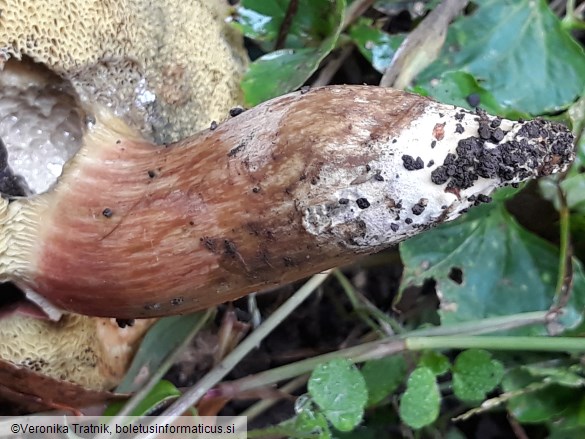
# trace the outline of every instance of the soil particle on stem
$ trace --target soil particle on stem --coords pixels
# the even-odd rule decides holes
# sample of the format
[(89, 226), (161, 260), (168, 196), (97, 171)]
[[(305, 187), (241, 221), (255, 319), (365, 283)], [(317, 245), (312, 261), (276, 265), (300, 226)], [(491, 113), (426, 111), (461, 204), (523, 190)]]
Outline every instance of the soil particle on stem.
[[(443, 163), (431, 172), (431, 181), (438, 185), (447, 184), (447, 190), (469, 189), (479, 177), (491, 179), (498, 177), (504, 181), (516, 179), (525, 179), (533, 175), (548, 175), (552, 170), (552, 166), (571, 161), (573, 136), (564, 126), (538, 119), (526, 123), (518, 131), (514, 139), (503, 142), (506, 134), (500, 127), (501, 118), (490, 119), (485, 112), (478, 110), (478, 118), (479, 128), (477, 137), (473, 136), (459, 140), (455, 154), (448, 154)], [(548, 148), (540, 145), (551, 144)]]
[(412, 156), (408, 155), (403, 155), (402, 157), (403, 163), (405, 168), (410, 171), (415, 170), (419, 170), (424, 168), (424, 164), (423, 160), (419, 157), (418, 156), (415, 160)]

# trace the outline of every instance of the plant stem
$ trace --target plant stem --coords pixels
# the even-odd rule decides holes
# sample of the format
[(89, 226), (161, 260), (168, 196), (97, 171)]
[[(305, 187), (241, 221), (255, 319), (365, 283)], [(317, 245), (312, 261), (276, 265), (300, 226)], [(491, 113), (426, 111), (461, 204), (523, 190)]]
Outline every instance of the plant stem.
[(291, 26), (294, 18), (297, 12), (298, 8), (299, 0), (290, 0), (286, 13), (279, 30), (275, 45), (274, 50), (278, 50), (283, 48), (285, 44), (285, 41)]
[(165, 411), (161, 416), (166, 417), (168, 422), (181, 415), (198, 402), (205, 394), (210, 389), (222, 379), (276, 327), (316, 289), (326, 280), (329, 275), (329, 271), (312, 276), (293, 296), (292, 296), (279, 308), (262, 324), (207, 374), (178, 400)]
[(191, 331), (184, 340), (174, 351), (169, 354), (158, 368), (152, 375), (144, 386), (131, 397), (120, 411), (117, 416), (130, 416), (132, 413), (140, 403), (159, 382), (172, 366), (175, 362), (178, 356), (215, 314), (215, 308), (209, 308), (201, 317), (194, 326)]
[(405, 340), (405, 349), (416, 351), (427, 349), (470, 349), (472, 348), (494, 350), (537, 351), (558, 352), (585, 352), (585, 339), (574, 337), (525, 336), (481, 336), (477, 337), (465, 336), (441, 336), (437, 337), (412, 337)]
[[(267, 410), (279, 401), (279, 399), (263, 399), (251, 406), (238, 416), (246, 417), (248, 423), (249, 422), (254, 419), (260, 414)], [(286, 384), (279, 389), (282, 392), (287, 394), (293, 392), (302, 386), (305, 385), (308, 379), (308, 375), (301, 375)]]
[(358, 297), (358, 294), (354, 287), (347, 277), (338, 269), (334, 269), (333, 274), (348, 298), (354, 310), (361, 319), (374, 331), (381, 333), (384, 335), (394, 335), (389, 333), (383, 334), (379, 324), (372, 320), (372, 317), (377, 318), (380, 322), (380, 314), (385, 315), (376, 308), (376, 310), (371, 309), (367, 304), (363, 304)]
[(348, 27), (367, 10), (370, 6), (374, 4), (375, 0), (355, 0), (352, 4), (347, 7), (342, 28), (344, 30)]
[[(109, 421), (109, 425), (113, 426), (117, 423), (122, 423), (122, 417), (127, 416), (131, 416), (133, 412), (159, 382), (174, 363), (178, 355), (204, 326), (205, 326), (215, 313), (215, 308), (209, 308), (200, 318), (187, 336), (164, 360), (140, 390), (135, 393), (131, 397), (117, 414)], [(102, 433), (93, 439), (105, 439), (109, 437), (106, 433)]]
[[(547, 317), (547, 312), (541, 311), (487, 319), (479, 322), (469, 322), (416, 330), (397, 336), (389, 337), (321, 355), (282, 366), (233, 381), (222, 383), (216, 388), (220, 395), (229, 397), (244, 391), (269, 385), (310, 372), (318, 365), (336, 358), (346, 358), (355, 363), (380, 358), (401, 352), (407, 349), (407, 342), (413, 338), (417, 339), (422, 336), (429, 337), (429, 341), (441, 336), (462, 334), (466, 335), (500, 331), (535, 324), (544, 324)], [(553, 344), (556, 339), (548, 338), (548, 343)], [(442, 337), (444, 339), (459, 338), (461, 337)], [(509, 337), (496, 337), (501, 340)], [(581, 342), (585, 347), (585, 340)], [(530, 339), (534, 337), (524, 337)], [(485, 337), (476, 337), (480, 339)]]
[(562, 308), (566, 306), (570, 297), (573, 280), (572, 251), (570, 237), (570, 212), (564, 192), (560, 185), (560, 182), (557, 182), (557, 190), (559, 199), (560, 233), (559, 268), (555, 297), (554, 306), (558, 309)]

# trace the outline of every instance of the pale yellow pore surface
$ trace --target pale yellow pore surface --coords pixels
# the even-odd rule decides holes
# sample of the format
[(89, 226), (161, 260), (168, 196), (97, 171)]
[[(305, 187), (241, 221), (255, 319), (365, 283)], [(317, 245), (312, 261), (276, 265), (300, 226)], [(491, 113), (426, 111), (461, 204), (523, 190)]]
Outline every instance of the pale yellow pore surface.
[(112, 388), (121, 380), (136, 349), (138, 341), (154, 320), (137, 320), (133, 327), (119, 328), (114, 319), (92, 318), (71, 314), (67, 314), (60, 321), (51, 323), (41, 320), (12, 316), (1, 319), (2, 346), (0, 358), (56, 379), (73, 382), (94, 390), (106, 390)]
[[(98, 103), (108, 108), (146, 136), (161, 142), (181, 139), (227, 117), (228, 110), (240, 102), (239, 82), (246, 63), (241, 37), (234, 34), (224, 22), (227, 11), (226, 0), (0, 0), (0, 68), (7, 59), (27, 57), (44, 65), (72, 83), (81, 100), (88, 104)], [(120, 328), (111, 320), (66, 314), (58, 323), (19, 315), (0, 319), (0, 358), (56, 378), (74, 382), (96, 390), (111, 388), (118, 383), (148, 323), (137, 321), (134, 328)], [(5, 227), (10, 223), (11, 236), (17, 236), (18, 245), (7, 240), (7, 228), (0, 235), (0, 270), (2, 275), (26, 271), (29, 258), (24, 257), (36, 235), (27, 215), (15, 205), (10, 208), (5, 200), (0, 200), (0, 226)], [(22, 265), (15, 266), (15, 260), (21, 261)]]
[(242, 42), (224, 22), (227, 11), (227, 2), (219, 0), (0, 0), (0, 56), (5, 59), (25, 56), (44, 64), (56, 73), (70, 80), (83, 100), (108, 106), (132, 126), (140, 128), (143, 133), (159, 142), (177, 140), (208, 126), (211, 121), (225, 119), (229, 109), (238, 103), (240, 98), (239, 83), (246, 62)]

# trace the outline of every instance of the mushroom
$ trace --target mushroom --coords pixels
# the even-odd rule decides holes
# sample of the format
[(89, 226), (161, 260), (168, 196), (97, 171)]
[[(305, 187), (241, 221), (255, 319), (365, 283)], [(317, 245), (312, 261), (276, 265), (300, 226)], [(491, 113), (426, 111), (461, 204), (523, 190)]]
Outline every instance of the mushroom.
[(68, 80), (82, 102), (98, 103), (108, 108), (132, 126), (138, 128), (143, 134), (159, 143), (182, 139), (206, 126), (213, 120), (219, 120), (240, 98), (239, 83), (246, 64), (246, 55), (239, 35), (225, 25), (224, 20), (228, 12), (227, 2), (200, 0), (191, 1), (171, 0), (123, 0), (108, 2), (69, 0), (22, 0), (2, 9), (0, 32), (0, 59), (29, 59), (45, 66), (57, 75)]
[(267, 102), (186, 139), (163, 148), (155, 146), (103, 108), (94, 106), (85, 111), (93, 116), (78, 153), (69, 161), (55, 188), (44, 195), (0, 204), (0, 224), (4, 231), (0, 247), (0, 278), (17, 284), (34, 302), (77, 313), (103, 317), (140, 318), (177, 314), (209, 307), (260, 289), (292, 281), (351, 260), (358, 255), (376, 252), (443, 222), (455, 219), (498, 187), (565, 170), (574, 158), (572, 133), (562, 124), (538, 120), (517, 122), (468, 111), (397, 90), (365, 86), (333, 86), (292, 93)]
[[(103, 392), (114, 388), (123, 378), (142, 337), (148, 328), (154, 323), (155, 319), (136, 320), (131, 327), (121, 328), (115, 319), (93, 318), (69, 313), (64, 315), (57, 323), (35, 318), (27, 318), (14, 314), (0, 319), (0, 331), (2, 342), (0, 366), (0, 396), (16, 397), (22, 402), (28, 403), (32, 395), (40, 397), (32, 402), (54, 408), (82, 406), (90, 402), (112, 398), (112, 394)], [(74, 388), (77, 398), (73, 400), (66, 390)]]
[[(30, 196), (50, 190), (65, 164), (81, 146), (86, 124), (91, 124), (91, 114), (85, 113), (85, 105), (101, 105), (141, 133), (144, 138), (159, 143), (181, 139), (224, 117), (240, 100), (239, 82), (247, 62), (241, 38), (223, 22), (228, 12), (227, 2), (197, 0), (186, 2), (176, 1), (124, 0), (111, 2), (23, 0), (3, 9), (0, 19), (0, 191), (5, 197)], [(114, 319), (89, 317), (70, 313), (51, 312), (51, 306), (44, 307), (54, 321), (11, 293), (13, 289), (3, 285), (0, 311), (0, 395), (33, 404), (34, 408), (66, 405), (79, 406), (113, 396), (101, 391), (115, 387), (125, 372), (142, 336), (154, 320), (136, 321), (135, 325), (120, 328)]]
[[(24, 171), (40, 154), (34, 150), (15, 151), (21, 139), (8, 123), (2, 137), (7, 142), (0, 175), (10, 199), (0, 200), (0, 279), (15, 283), (54, 320), (67, 311), (57, 322), (16, 315), (0, 319), (0, 388), (43, 396), (42, 390), (15, 378), (49, 360), (38, 372), (100, 390), (115, 385), (148, 322), (136, 326), (130, 341), (110, 317), (131, 318), (180, 313), (213, 305), (256, 289), (286, 282), (386, 247), (444, 221), (452, 220), (498, 186), (564, 170), (573, 158), (572, 137), (563, 126), (541, 121), (516, 123), (466, 111), (393, 90), (370, 87), (328, 87), (284, 96), (237, 115), (219, 126), (211, 121), (224, 119), (239, 100), (238, 84), (246, 59), (241, 45), (221, 21), (225, 13), (220, 2), (128, 0), (104, 4), (66, 0), (47, 2), (29, 0), (2, 10), (0, 40), (4, 71), (3, 82), (34, 78), (26, 84), (53, 86), (43, 98), (50, 102), (58, 91), (67, 95), (53, 116), (60, 115), (58, 140), (63, 147), (52, 151), (40, 187)], [(81, 352), (92, 346), (98, 368), (84, 370)], [(108, 369), (113, 347), (126, 346), (114, 373)], [(43, 121), (42, 104), (36, 117), (17, 118), (21, 123)], [(52, 179), (68, 159), (61, 179), (54, 185)], [(11, 83), (4, 83), (0, 93), (9, 93)], [(103, 326), (116, 337), (104, 337)], [(71, 393), (64, 393), (58, 402), (65, 402)], [(73, 372), (80, 363), (83, 374)], [(155, 144), (176, 142), (164, 148)]]

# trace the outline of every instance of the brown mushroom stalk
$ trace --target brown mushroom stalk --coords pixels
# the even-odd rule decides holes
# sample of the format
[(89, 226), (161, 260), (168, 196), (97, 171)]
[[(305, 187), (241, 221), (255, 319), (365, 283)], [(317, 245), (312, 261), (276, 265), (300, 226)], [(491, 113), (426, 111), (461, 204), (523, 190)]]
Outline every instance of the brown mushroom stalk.
[(182, 313), (215, 305), (260, 289), (296, 280), (319, 271), (348, 262), (360, 255), (376, 252), (440, 223), (454, 219), (474, 205), (489, 201), (489, 194), (497, 187), (565, 170), (574, 158), (573, 137), (564, 125), (540, 120), (516, 122), (437, 103), (422, 97), (391, 89), (362, 86), (332, 86), (291, 94), (269, 101), (181, 142), (162, 147), (148, 143), (118, 119), (96, 108), (78, 153), (68, 164), (54, 189), (42, 195), (1, 205), (0, 277), (65, 310), (90, 315), (123, 318), (138, 318)]

